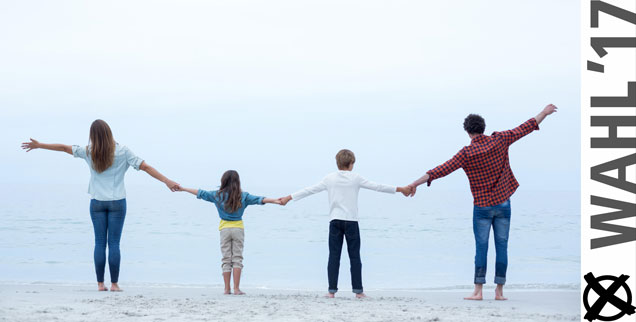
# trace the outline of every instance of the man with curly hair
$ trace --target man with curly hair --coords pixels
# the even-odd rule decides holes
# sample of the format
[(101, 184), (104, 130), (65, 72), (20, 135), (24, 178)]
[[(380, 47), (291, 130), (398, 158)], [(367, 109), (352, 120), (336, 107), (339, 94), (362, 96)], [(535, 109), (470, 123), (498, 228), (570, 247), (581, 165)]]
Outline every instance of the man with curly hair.
[(485, 282), (489, 235), (491, 227), (493, 231), (496, 251), (495, 277), (494, 281), (497, 285), (495, 292), (495, 300), (507, 300), (503, 295), (503, 286), (506, 280), (507, 260), (507, 248), (510, 226), (511, 207), (509, 199), (519, 185), (512, 172), (509, 162), (508, 149), (510, 145), (519, 139), (535, 130), (539, 129), (538, 125), (549, 115), (557, 110), (556, 106), (549, 104), (535, 117), (530, 119), (514, 129), (500, 132), (494, 132), (489, 136), (484, 134), (485, 128), (485, 121), (480, 115), (471, 114), (466, 117), (463, 125), (465, 130), (471, 139), (471, 143), (463, 148), (447, 162), (429, 171), (423, 176), (411, 184), (411, 197), (416, 193), (416, 187), (426, 182), (429, 186), (433, 180), (443, 177), (460, 168), (464, 170), (469, 179), (471, 192), (474, 198), (473, 225), (476, 247), (474, 280), (475, 288), (473, 294), (465, 299), (470, 300), (483, 300), (482, 289)]

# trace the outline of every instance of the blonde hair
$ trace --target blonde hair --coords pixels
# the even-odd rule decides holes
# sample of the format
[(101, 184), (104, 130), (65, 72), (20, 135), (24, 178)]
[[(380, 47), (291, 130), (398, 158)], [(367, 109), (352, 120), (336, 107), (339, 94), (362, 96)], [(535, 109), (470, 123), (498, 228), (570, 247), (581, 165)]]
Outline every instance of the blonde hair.
[(336, 155), (336, 160), (338, 169), (342, 170), (347, 169), (354, 163), (355, 163), (355, 156), (353, 152), (347, 149), (341, 149)]

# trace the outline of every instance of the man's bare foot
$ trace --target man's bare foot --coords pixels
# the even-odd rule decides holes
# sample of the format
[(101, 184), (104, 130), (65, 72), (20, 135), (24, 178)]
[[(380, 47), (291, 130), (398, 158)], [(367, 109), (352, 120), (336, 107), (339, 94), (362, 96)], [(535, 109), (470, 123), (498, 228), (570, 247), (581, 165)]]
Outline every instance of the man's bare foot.
[(234, 295), (244, 295), (246, 294), (239, 289), (234, 289)]
[(495, 300), (507, 300), (507, 298), (503, 296), (503, 285), (497, 285), (496, 289), (495, 290)]
[(467, 297), (464, 297), (464, 300), (483, 300), (482, 292), (483, 290), (483, 284), (475, 284), (474, 292), (473, 292), (471, 296)]
[(225, 289), (224, 292), (225, 295), (229, 295), (232, 294), (230, 290), (231, 289)]
[(98, 283), (98, 291), (108, 291), (108, 289), (109, 288), (105, 287), (104, 283)]
[(357, 293), (356, 296), (356, 298), (360, 299), (367, 298), (367, 296), (363, 293)]
[(335, 298), (335, 293), (328, 293), (324, 296), (327, 298)]
[(118, 284), (116, 283), (112, 283), (111, 286), (111, 292), (122, 292), (123, 290), (119, 288)]
[(464, 297), (464, 300), (483, 300), (483, 297), (481, 293), (477, 294), (474, 294), (468, 297)]

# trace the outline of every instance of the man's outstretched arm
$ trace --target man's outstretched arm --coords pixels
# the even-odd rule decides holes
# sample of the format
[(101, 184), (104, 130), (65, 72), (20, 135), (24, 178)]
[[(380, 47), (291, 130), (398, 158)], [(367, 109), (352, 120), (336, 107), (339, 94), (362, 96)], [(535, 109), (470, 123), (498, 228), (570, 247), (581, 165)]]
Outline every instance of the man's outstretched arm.
[(549, 103), (536, 117), (530, 119), (517, 127), (513, 129), (499, 132), (494, 132), (493, 135), (502, 138), (504, 142), (508, 145), (512, 144), (518, 140), (536, 130), (539, 130), (539, 124), (544, 120), (547, 115), (554, 113), (557, 109), (557, 107)]
[(449, 160), (443, 164), (438, 166), (431, 170), (427, 171), (427, 173), (406, 187), (410, 187), (411, 190), (409, 195), (411, 196), (415, 195), (416, 189), (420, 184), (426, 183), (430, 186), (431, 181), (445, 176), (449, 174), (462, 167), (464, 163), (465, 157), (464, 152), (464, 148), (455, 155)]

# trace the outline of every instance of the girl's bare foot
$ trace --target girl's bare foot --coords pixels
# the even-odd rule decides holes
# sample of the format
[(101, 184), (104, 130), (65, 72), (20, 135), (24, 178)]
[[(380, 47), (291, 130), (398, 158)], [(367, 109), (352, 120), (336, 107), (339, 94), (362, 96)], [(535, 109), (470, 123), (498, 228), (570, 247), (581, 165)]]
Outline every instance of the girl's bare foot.
[(496, 289), (495, 290), (495, 300), (507, 300), (507, 298), (503, 296), (503, 285), (497, 285)]
[(464, 297), (464, 300), (483, 300), (482, 292), (483, 288), (483, 284), (475, 284), (475, 289), (471, 296), (467, 297)]
[(324, 296), (327, 298), (335, 298), (335, 293), (328, 293)]
[(117, 283), (112, 283), (111, 286), (111, 292), (122, 292), (122, 289), (120, 289)]
[(98, 282), (98, 291), (108, 291), (108, 288), (106, 288), (103, 282), (101, 283)]
[(368, 298), (367, 297), (364, 293), (358, 293), (357, 295), (356, 293), (356, 298), (360, 299), (364, 298)]
[(234, 289), (234, 295), (244, 295), (246, 294), (239, 289)]

